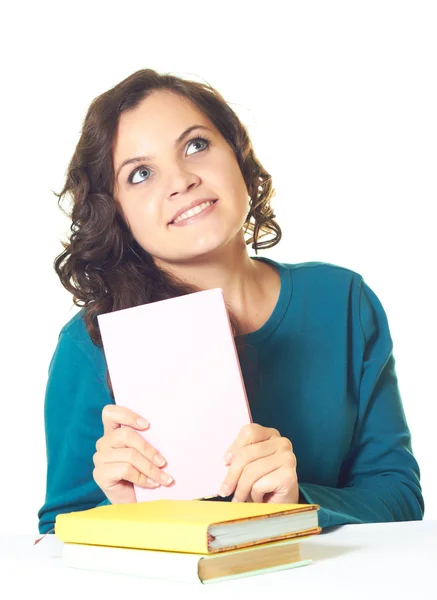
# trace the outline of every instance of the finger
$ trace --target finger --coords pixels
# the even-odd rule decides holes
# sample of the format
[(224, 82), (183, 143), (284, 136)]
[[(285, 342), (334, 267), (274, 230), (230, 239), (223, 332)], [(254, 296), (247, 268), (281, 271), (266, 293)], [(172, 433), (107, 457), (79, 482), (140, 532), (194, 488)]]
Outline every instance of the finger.
[(144, 488), (154, 488), (158, 487), (156, 482), (151, 482), (148, 477), (139, 471), (129, 463), (113, 463), (103, 467), (96, 467), (93, 472), (93, 477), (99, 487), (105, 492), (110, 491), (113, 487), (118, 485), (122, 481), (126, 481)]
[(149, 425), (148, 421), (133, 411), (125, 407), (113, 404), (109, 404), (104, 407), (102, 411), (102, 418), (104, 430), (104, 435), (124, 425), (129, 426), (135, 429), (146, 429)]
[[(292, 467), (283, 465), (278, 469), (269, 473), (255, 482), (252, 487), (251, 496), (254, 502), (271, 502), (279, 503), (283, 502), (285, 498), (289, 498), (293, 488), (298, 489), (297, 475), (296, 472)], [(298, 499), (298, 490), (295, 497)]]
[(152, 446), (142, 437), (140, 433), (128, 427), (123, 427), (114, 431), (100, 439), (96, 445), (97, 452), (103, 455), (107, 455), (111, 450), (125, 448), (131, 449), (144, 457), (149, 462), (157, 467), (162, 468), (167, 462), (165, 458), (161, 455), (157, 449)]
[(173, 481), (173, 477), (169, 474), (163, 471), (154, 465), (139, 452), (133, 448), (117, 448), (104, 452), (96, 453), (93, 458), (96, 467), (102, 467), (105, 465), (117, 463), (126, 463), (130, 464), (138, 471), (153, 481), (160, 485), (170, 485)]
[(145, 440), (139, 432), (129, 427), (121, 427), (109, 433), (98, 440), (95, 450), (105, 452), (113, 448), (120, 448), (127, 447), (135, 449), (158, 467), (163, 467), (167, 462), (160, 452)]
[(280, 463), (295, 459), (291, 442), (288, 438), (274, 436), (263, 442), (259, 442), (242, 448), (237, 450), (220, 491), (221, 496), (228, 496), (234, 492), (243, 470), (249, 463), (264, 457), (269, 456), (276, 452), (281, 455)]
[(281, 469), (279, 468), (273, 471), (262, 477), (253, 483), (250, 495), (254, 503), (262, 503), (264, 499), (265, 495), (276, 491), (276, 488), (280, 486), (280, 473)]
[(277, 453), (261, 459), (247, 465), (244, 469), (238, 481), (234, 494), (233, 502), (245, 502), (251, 495), (252, 488), (257, 481), (281, 467), (282, 463)]
[(239, 449), (236, 453), (229, 468), (220, 490), (221, 496), (228, 496), (234, 492), (244, 469), (250, 463), (275, 453), (278, 446), (277, 440), (280, 438), (273, 438), (268, 440), (261, 442)]
[(256, 424), (251, 423), (242, 427), (235, 441), (228, 449), (225, 454), (225, 461), (228, 465), (232, 461), (234, 456), (239, 449), (245, 446), (253, 444), (270, 439), (273, 437), (280, 437), (279, 431), (273, 428), (269, 428)]

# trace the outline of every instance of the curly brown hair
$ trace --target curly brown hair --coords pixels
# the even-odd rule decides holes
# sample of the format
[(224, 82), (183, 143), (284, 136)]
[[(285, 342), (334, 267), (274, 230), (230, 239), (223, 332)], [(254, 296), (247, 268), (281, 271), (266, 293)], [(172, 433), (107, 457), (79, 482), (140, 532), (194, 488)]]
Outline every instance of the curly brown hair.
[[(67, 242), (63, 242), (64, 251), (54, 260), (54, 268), (64, 287), (73, 294), (73, 303), (84, 308), (84, 319), (89, 335), (95, 344), (102, 345), (97, 319), (97, 315), (194, 292), (199, 290), (156, 266), (151, 256), (136, 242), (113, 194), (115, 179), (113, 167), (113, 145), (120, 116), (125, 112), (132, 110), (155, 90), (173, 91), (188, 99), (209, 118), (234, 151), (250, 197), (250, 208), (244, 227), (245, 235), (248, 231), (253, 235), (245, 241), (257, 252), (259, 248), (270, 248), (281, 240), (281, 231), (269, 202), (276, 191), (272, 187), (270, 175), (257, 159), (246, 129), (218, 91), (208, 84), (199, 83), (145, 68), (136, 72), (93, 100), (85, 117), (80, 137), (68, 167), (64, 189), (57, 195), (59, 207), (66, 212), (62, 207), (62, 200), (69, 195), (73, 200), (71, 212), (67, 213), (71, 220), (71, 233)], [(240, 332), (237, 318), (229, 310), (229, 316), (236, 338)], [(267, 234), (271, 239), (260, 241)]]

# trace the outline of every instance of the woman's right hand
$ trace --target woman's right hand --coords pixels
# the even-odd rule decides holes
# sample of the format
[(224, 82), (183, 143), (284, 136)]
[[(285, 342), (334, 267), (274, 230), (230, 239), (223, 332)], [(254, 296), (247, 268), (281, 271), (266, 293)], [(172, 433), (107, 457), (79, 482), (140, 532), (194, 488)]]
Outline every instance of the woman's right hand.
[(169, 475), (160, 469), (166, 464), (165, 458), (154, 448), (144, 440), (137, 430), (146, 430), (149, 426), (147, 421), (129, 409), (118, 405), (111, 404), (104, 407), (102, 414), (104, 434), (96, 443), (96, 452), (93, 457), (94, 467), (93, 478), (112, 504), (137, 502), (133, 484), (146, 488), (156, 488), (160, 485), (170, 485), (174, 479)]

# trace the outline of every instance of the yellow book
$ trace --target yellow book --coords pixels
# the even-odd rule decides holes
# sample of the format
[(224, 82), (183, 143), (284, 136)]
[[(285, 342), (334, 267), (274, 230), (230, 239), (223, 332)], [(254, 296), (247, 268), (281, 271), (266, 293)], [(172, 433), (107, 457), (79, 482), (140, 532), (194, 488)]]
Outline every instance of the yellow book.
[(55, 534), (61, 541), (72, 543), (201, 554), (210, 554), (275, 541), (321, 533), (317, 512), (320, 507), (314, 504), (286, 504), (211, 502), (186, 500), (158, 500), (138, 503), (107, 505), (87, 510), (57, 515), (55, 523)]

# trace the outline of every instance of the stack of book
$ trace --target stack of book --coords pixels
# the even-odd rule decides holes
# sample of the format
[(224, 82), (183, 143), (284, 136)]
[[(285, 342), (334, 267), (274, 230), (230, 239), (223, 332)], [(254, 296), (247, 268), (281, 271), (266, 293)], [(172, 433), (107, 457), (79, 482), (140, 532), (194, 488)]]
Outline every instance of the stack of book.
[(101, 506), (89, 510), (57, 515), (54, 534), (64, 542), (63, 560), (70, 567), (184, 582), (198, 582), (207, 583), (307, 565), (312, 561), (301, 559), (299, 542), (305, 537), (320, 533), (318, 522), (318, 505), (292, 504), (265, 504), (193, 500), (158, 500), (146, 502)]

